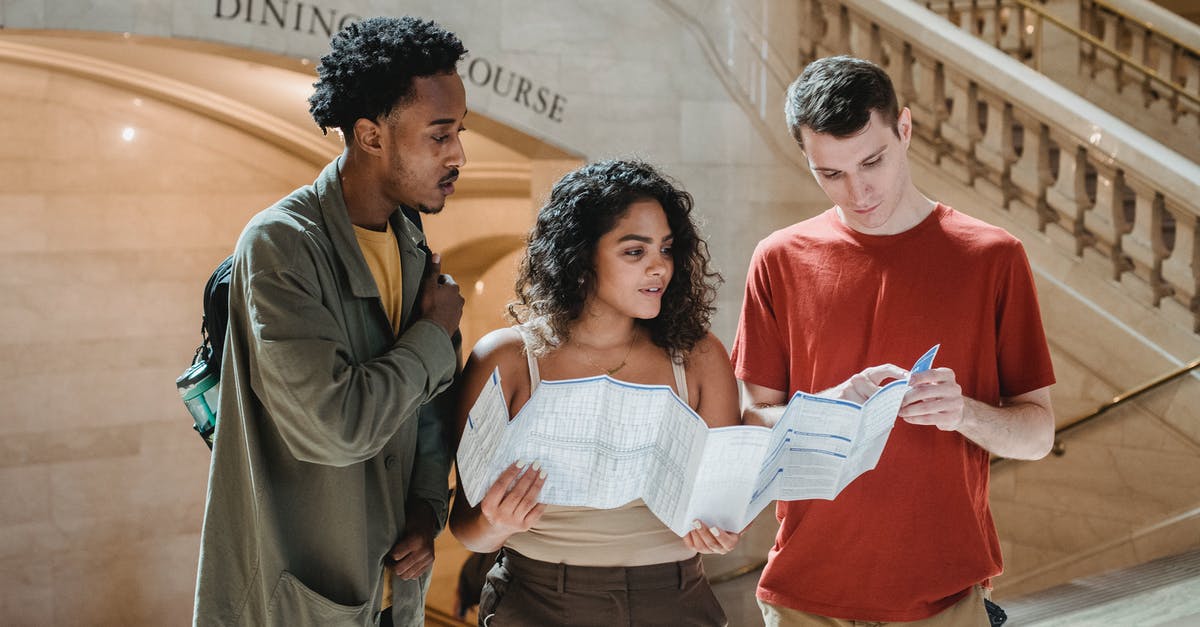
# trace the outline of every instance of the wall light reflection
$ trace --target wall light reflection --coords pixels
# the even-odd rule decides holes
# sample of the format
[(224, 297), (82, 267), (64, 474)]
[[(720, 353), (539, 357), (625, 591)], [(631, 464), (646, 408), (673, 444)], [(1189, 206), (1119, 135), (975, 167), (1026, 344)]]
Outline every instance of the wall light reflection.
[(121, 136), (124, 141), (128, 142), (132, 142), (135, 137), (136, 133), (135, 129), (132, 127), (125, 127), (122, 131)]

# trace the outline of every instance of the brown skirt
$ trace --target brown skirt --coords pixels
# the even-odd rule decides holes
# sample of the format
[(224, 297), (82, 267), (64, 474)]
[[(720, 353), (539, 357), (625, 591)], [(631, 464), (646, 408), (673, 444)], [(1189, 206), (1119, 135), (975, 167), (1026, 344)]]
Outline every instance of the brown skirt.
[(557, 564), (531, 559), (509, 549), (502, 549), (495, 566), (489, 571), (481, 596), (479, 623), (481, 627), (654, 625), (725, 626), (728, 620), (708, 584), (699, 555), (678, 562), (632, 567), (594, 567)]

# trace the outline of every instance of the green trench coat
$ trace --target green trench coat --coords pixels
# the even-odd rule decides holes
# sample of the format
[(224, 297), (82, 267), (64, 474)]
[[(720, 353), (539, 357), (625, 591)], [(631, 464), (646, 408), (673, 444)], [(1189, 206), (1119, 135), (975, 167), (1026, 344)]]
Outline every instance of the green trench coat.
[[(396, 337), (384, 312), (373, 277), (362, 256), (344, 204), (336, 160), (325, 167), (314, 183), (299, 189), (252, 219), (237, 243), (230, 292), (230, 318), (222, 374), (220, 410), (209, 481), (195, 603), (195, 625), (360, 626), (378, 622), (384, 558), (405, 529), (406, 502), (421, 498), (432, 506), (443, 526), (447, 510), (450, 455), (445, 434), (451, 415), (430, 402), (451, 383), (459, 360), (449, 335), (433, 321), (415, 319), (414, 305), (426, 263), (422, 233), (397, 210), (390, 219), (401, 254), (403, 274), (403, 331)], [(394, 580), (395, 625), (421, 624), (428, 574), (419, 581)]]

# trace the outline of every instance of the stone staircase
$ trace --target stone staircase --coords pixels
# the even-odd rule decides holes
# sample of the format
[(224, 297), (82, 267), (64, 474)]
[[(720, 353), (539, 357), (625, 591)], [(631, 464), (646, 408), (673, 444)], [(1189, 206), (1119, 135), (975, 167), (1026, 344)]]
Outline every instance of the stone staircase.
[[(782, 129), (783, 91), (807, 61), (826, 55), (849, 54), (873, 60), (890, 71), (903, 104), (913, 111), (914, 137), (911, 153), (914, 177), (927, 194), (1009, 230), (1023, 240), (1035, 272), (1058, 378), (1053, 397), (1061, 429), (1089, 416), (1112, 399), (1164, 374), (1182, 371), (1200, 352), (1200, 166), (1179, 152), (1197, 149), (1193, 96), (1198, 90), (1193, 52), (1111, 16), (1110, 3), (1082, 0), (1075, 10), (1098, 29), (1084, 45), (1047, 37), (1042, 43), (1016, 36), (1050, 32), (1049, 10), (1063, 3), (1008, 3), (1004, 12), (982, 1), (955, 3), (954, 23), (918, 2), (817, 0), (749, 6), (735, 0), (707, 3), (707, 11), (694, 10), (679, 0), (660, 1), (670, 11), (686, 15), (710, 51), (712, 63), (743, 108), (762, 120), (762, 140), (796, 162), (799, 177), (808, 169)], [(1000, 462), (992, 474), (992, 503), (1006, 554), (1006, 574), (995, 581), (1000, 600), (1200, 547), (1200, 377), (1185, 372), (1159, 388), (1073, 430), (1050, 459), (1034, 463)], [(1115, 107), (1101, 107), (1034, 66), (1051, 67), (1051, 59), (1069, 59), (1091, 89), (1112, 85), (1113, 99), (1132, 98), (1139, 127), (1123, 120)], [(1123, 61), (1132, 56), (1184, 91), (1168, 96), (1163, 82)], [(1143, 118), (1162, 119), (1162, 142), (1147, 135)], [(1118, 57), (1102, 52), (1096, 40), (1124, 52)], [(768, 544), (738, 551), (760, 557)], [(1163, 144), (1179, 139), (1179, 151)]]

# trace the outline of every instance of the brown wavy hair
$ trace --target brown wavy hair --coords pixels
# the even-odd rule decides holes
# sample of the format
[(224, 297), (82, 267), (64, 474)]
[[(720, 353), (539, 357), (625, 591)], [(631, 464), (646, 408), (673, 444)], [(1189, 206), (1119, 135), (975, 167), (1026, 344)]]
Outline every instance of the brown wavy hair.
[(526, 327), (530, 350), (539, 357), (569, 340), (570, 326), (583, 312), (583, 306), (596, 284), (594, 257), (598, 242), (637, 200), (655, 200), (663, 207), (673, 236), (672, 253), (675, 269), (664, 293), (659, 315), (653, 319), (634, 321), (647, 329), (652, 342), (680, 361), (708, 333), (717, 287), (724, 279), (709, 267), (710, 258), (706, 242), (700, 236), (692, 218), (693, 198), (648, 164), (637, 160), (608, 160), (584, 166), (563, 176), (554, 186), (529, 235), (525, 254), (520, 263), (515, 287), (518, 298), (507, 306), (509, 317)]

